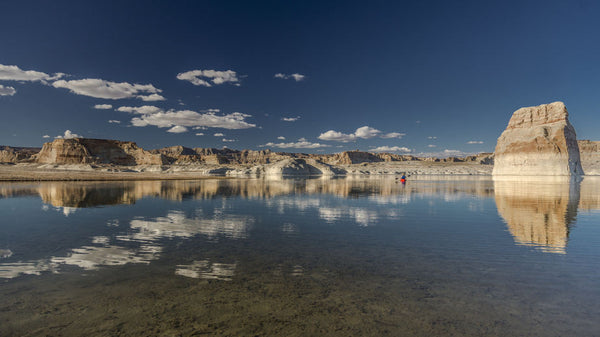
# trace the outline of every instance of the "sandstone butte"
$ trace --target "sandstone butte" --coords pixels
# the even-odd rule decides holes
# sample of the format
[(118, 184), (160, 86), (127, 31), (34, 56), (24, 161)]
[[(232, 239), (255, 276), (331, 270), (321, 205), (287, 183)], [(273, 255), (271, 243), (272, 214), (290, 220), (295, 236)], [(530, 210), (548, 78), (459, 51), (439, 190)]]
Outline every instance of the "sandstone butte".
[(553, 102), (553, 103), (521, 108), (514, 112), (507, 127), (498, 139), (495, 151), (495, 161), (492, 174), (495, 176), (508, 175), (533, 176), (575, 176), (584, 174), (580, 158), (580, 151), (576, 137), (575, 130), (568, 120), (568, 112), (563, 102)]

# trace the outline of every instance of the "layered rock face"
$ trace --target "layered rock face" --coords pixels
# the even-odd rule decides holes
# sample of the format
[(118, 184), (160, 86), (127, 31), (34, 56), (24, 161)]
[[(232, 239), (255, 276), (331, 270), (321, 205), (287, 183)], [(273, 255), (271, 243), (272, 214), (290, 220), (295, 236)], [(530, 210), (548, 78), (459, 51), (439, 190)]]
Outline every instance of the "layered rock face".
[(580, 152), (580, 156), (583, 169), (586, 175), (600, 175), (600, 141), (580, 140), (578, 144)]
[(136, 165), (161, 165), (164, 163), (163, 158), (160, 154), (153, 154), (138, 147), (135, 143), (113, 140), (74, 138), (72, 139), (57, 139), (52, 142), (46, 143), (36, 157), (37, 163), (56, 164), (99, 164)]
[(493, 175), (515, 175), (538, 176), (579, 175), (583, 174), (575, 130), (568, 120), (568, 112), (563, 102), (555, 102), (534, 107), (522, 108), (514, 112), (505, 131), (499, 137), (495, 151)]
[(30, 161), (31, 157), (38, 153), (40, 150), (39, 148), (35, 148), (13, 147), (5, 146), (0, 148), (0, 163), (14, 163), (26, 161)]

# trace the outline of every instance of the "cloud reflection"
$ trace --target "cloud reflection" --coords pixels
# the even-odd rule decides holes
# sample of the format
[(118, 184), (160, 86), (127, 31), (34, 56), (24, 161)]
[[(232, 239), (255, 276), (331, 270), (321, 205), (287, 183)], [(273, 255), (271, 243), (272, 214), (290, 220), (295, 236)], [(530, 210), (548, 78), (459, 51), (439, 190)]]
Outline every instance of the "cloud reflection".
[(230, 281), (234, 275), (236, 264), (218, 263), (213, 263), (208, 260), (201, 260), (199, 261), (195, 261), (191, 264), (187, 265), (178, 265), (175, 274), (178, 275), (191, 278), (208, 279), (213, 279), (217, 280)]

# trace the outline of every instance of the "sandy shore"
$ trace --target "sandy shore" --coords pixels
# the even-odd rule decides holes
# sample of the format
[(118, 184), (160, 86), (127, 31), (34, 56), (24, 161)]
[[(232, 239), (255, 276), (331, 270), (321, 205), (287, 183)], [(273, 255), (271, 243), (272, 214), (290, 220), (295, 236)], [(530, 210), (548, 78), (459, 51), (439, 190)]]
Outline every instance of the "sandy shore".
[[(0, 164), (0, 181), (112, 181), (135, 180), (177, 180), (234, 177), (248, 177), (253, 176), (247, 174), (249, 167), (235, 166), (212, 166), (208, 165), (186, 166), (164, 166), (132, 167), (114, 166), (94, 167), (87, 165), (73, 165), (55, 166), (32, 164)], [(404, 162), (403, 162), (385, 162), (381, 163), (367, 163), (337, 166), (345, 172), (347, 176), (364, 175), (399, 175), (404, 174), (413, 175), (491, 175), (492, 165), (483, 165), (471, 163)]]

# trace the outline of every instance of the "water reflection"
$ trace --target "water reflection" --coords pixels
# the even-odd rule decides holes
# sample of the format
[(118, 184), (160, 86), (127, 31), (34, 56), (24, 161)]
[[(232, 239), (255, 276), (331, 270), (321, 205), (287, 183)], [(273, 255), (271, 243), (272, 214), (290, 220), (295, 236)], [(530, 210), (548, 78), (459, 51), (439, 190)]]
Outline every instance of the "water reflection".
[[(107, 218), (94, 220), (104, 224), (102, 232), (91, 230), (85, 241), (80, 240), (68, 247), (68, 253), (54, 253), (41, 258), (23, 259), (18, 251), (0, 241), (0, 278), (13, 278), (21, 274), (39, 275), (43, 272), (56, 272), (65, 266), (74, 266), (86, 270), (95, 270), (104, 266), (116, 266), (128, 264), (148, 264), (164, 255), (165, 240), (187, 240), (200, 236), (209, 241), (248, 239), (259, 218), (266, 214), (277, 214), (288, 220), (276, 224), (276, 231), (285, 237), (297, 237), (303, 233), (303, 217), (314, 217), (324, 224), (364, 227), (376, 226), (385, 221), (398, 221), (412, 211), (412, 222), (428, 216), (443, 222), (446, 215), (436, 207), (440, 204), (456, 204), (456, 207), (441, 208), (446, 212), (451, 211), (464, 217), (465, 211), (481, 215), (484, 211), (482, 200), (494, 197), (498, 212), (505, 221), (509, 231), (517, 244), (532, 246), (544, 252), (565, 254), (572, 224), (576, 219), (578, 209), (583, 210), (600, 209), (600, 179), (585, 178), (583, 182), (545, 181), (494, 181), (478, 178), (459, 178), (440, 180), (414, 180), (405, 185), (399, 184), (392, 178), (378, 178), (368, 179), (317, 179), (307, 180), (217, 179), (194, 181), (154, 181), (95, 183), (56, 182), (35, 184), (0, 184), (0, 198), (36, 196), (42, 199), (44, 211), (54, 207), (66, 216), (74, 214), (76, 219), (89, 213), (81, 208), (115, 205), (130, 205), (128, 218), (120, 219), (109, 212)], [(185, 277), (225, 280), (232, 279), (236, 264), (216, 262), (204, 259), (197, 259), (190, 264), (177, 265), (175, 273)], [(156, 210), (158, 214), (148, 215), (148, 208), (136, 208), (134, 204), (144, 198), (164, 199), (178, 201), (198, 199), (216, 202), (188, 203), (192, 208), (177, 208), (184, 203), (172, 203)], [(241, 198), (250, 208), (233, 209), (228, 205), (236, 200), (229, 198)], [(428, 205), (416, 212), (411, 204), (419, 201)], [(292, 274), (301, 275), (301, 267)]]
[(392, 177), (379, 177), (368, 179), (345, 178), (341, 179), (295, 179), (281, 180), (249, 179), (211, 179), (191, 181), (138, 181), (116, 182), (44, 182), (36, 185), (17, 183), (8, 183), (0, 185), (0, 198), (31, 196), (40, 196), (45, 204), (68, 210), (71, 214), (75, 208), (80, 208), (123, 204), (127, 205), (134, 204), (137, 200), (147, 197), (156, 197), (169, 200), (180, 201), (186, 199), (209, 199), (217, 197), (239, 197), (251, 199), (272, 198), (277, 196), (303, 194), (325, 194), (351, 198), (366, 196), (378, 203), (387, 204), (398, 204), (407, 203), (412, 198), (430, 196), (443, 197), (449, 200), (455, 200), (465, 196), (491, 197), (493, 193), (491, 181), (479, 178), (447, 178), (430, 181), (419, 180), (418, 184), (401, 185)]
[(199, 261), (195, 261), (191, 264), (187, 265), (178, 265), (175, 274), (178, 275), (192, 278), (213, 279), (227, 281), (231, 281), (236, 267), (235, 263), (231, 264), (223, 263), (213, 263), (208, 260), (201, 260)]
[(507, 223), (508, 229), (518, 244), (534, 246), (546, 252), (565, 254), (571, 225), (575, 221), (580, 200), (580, 181), (572, 180), (559, 181), (525, 180), (494, 181), (495, 199), (498, 211)]

